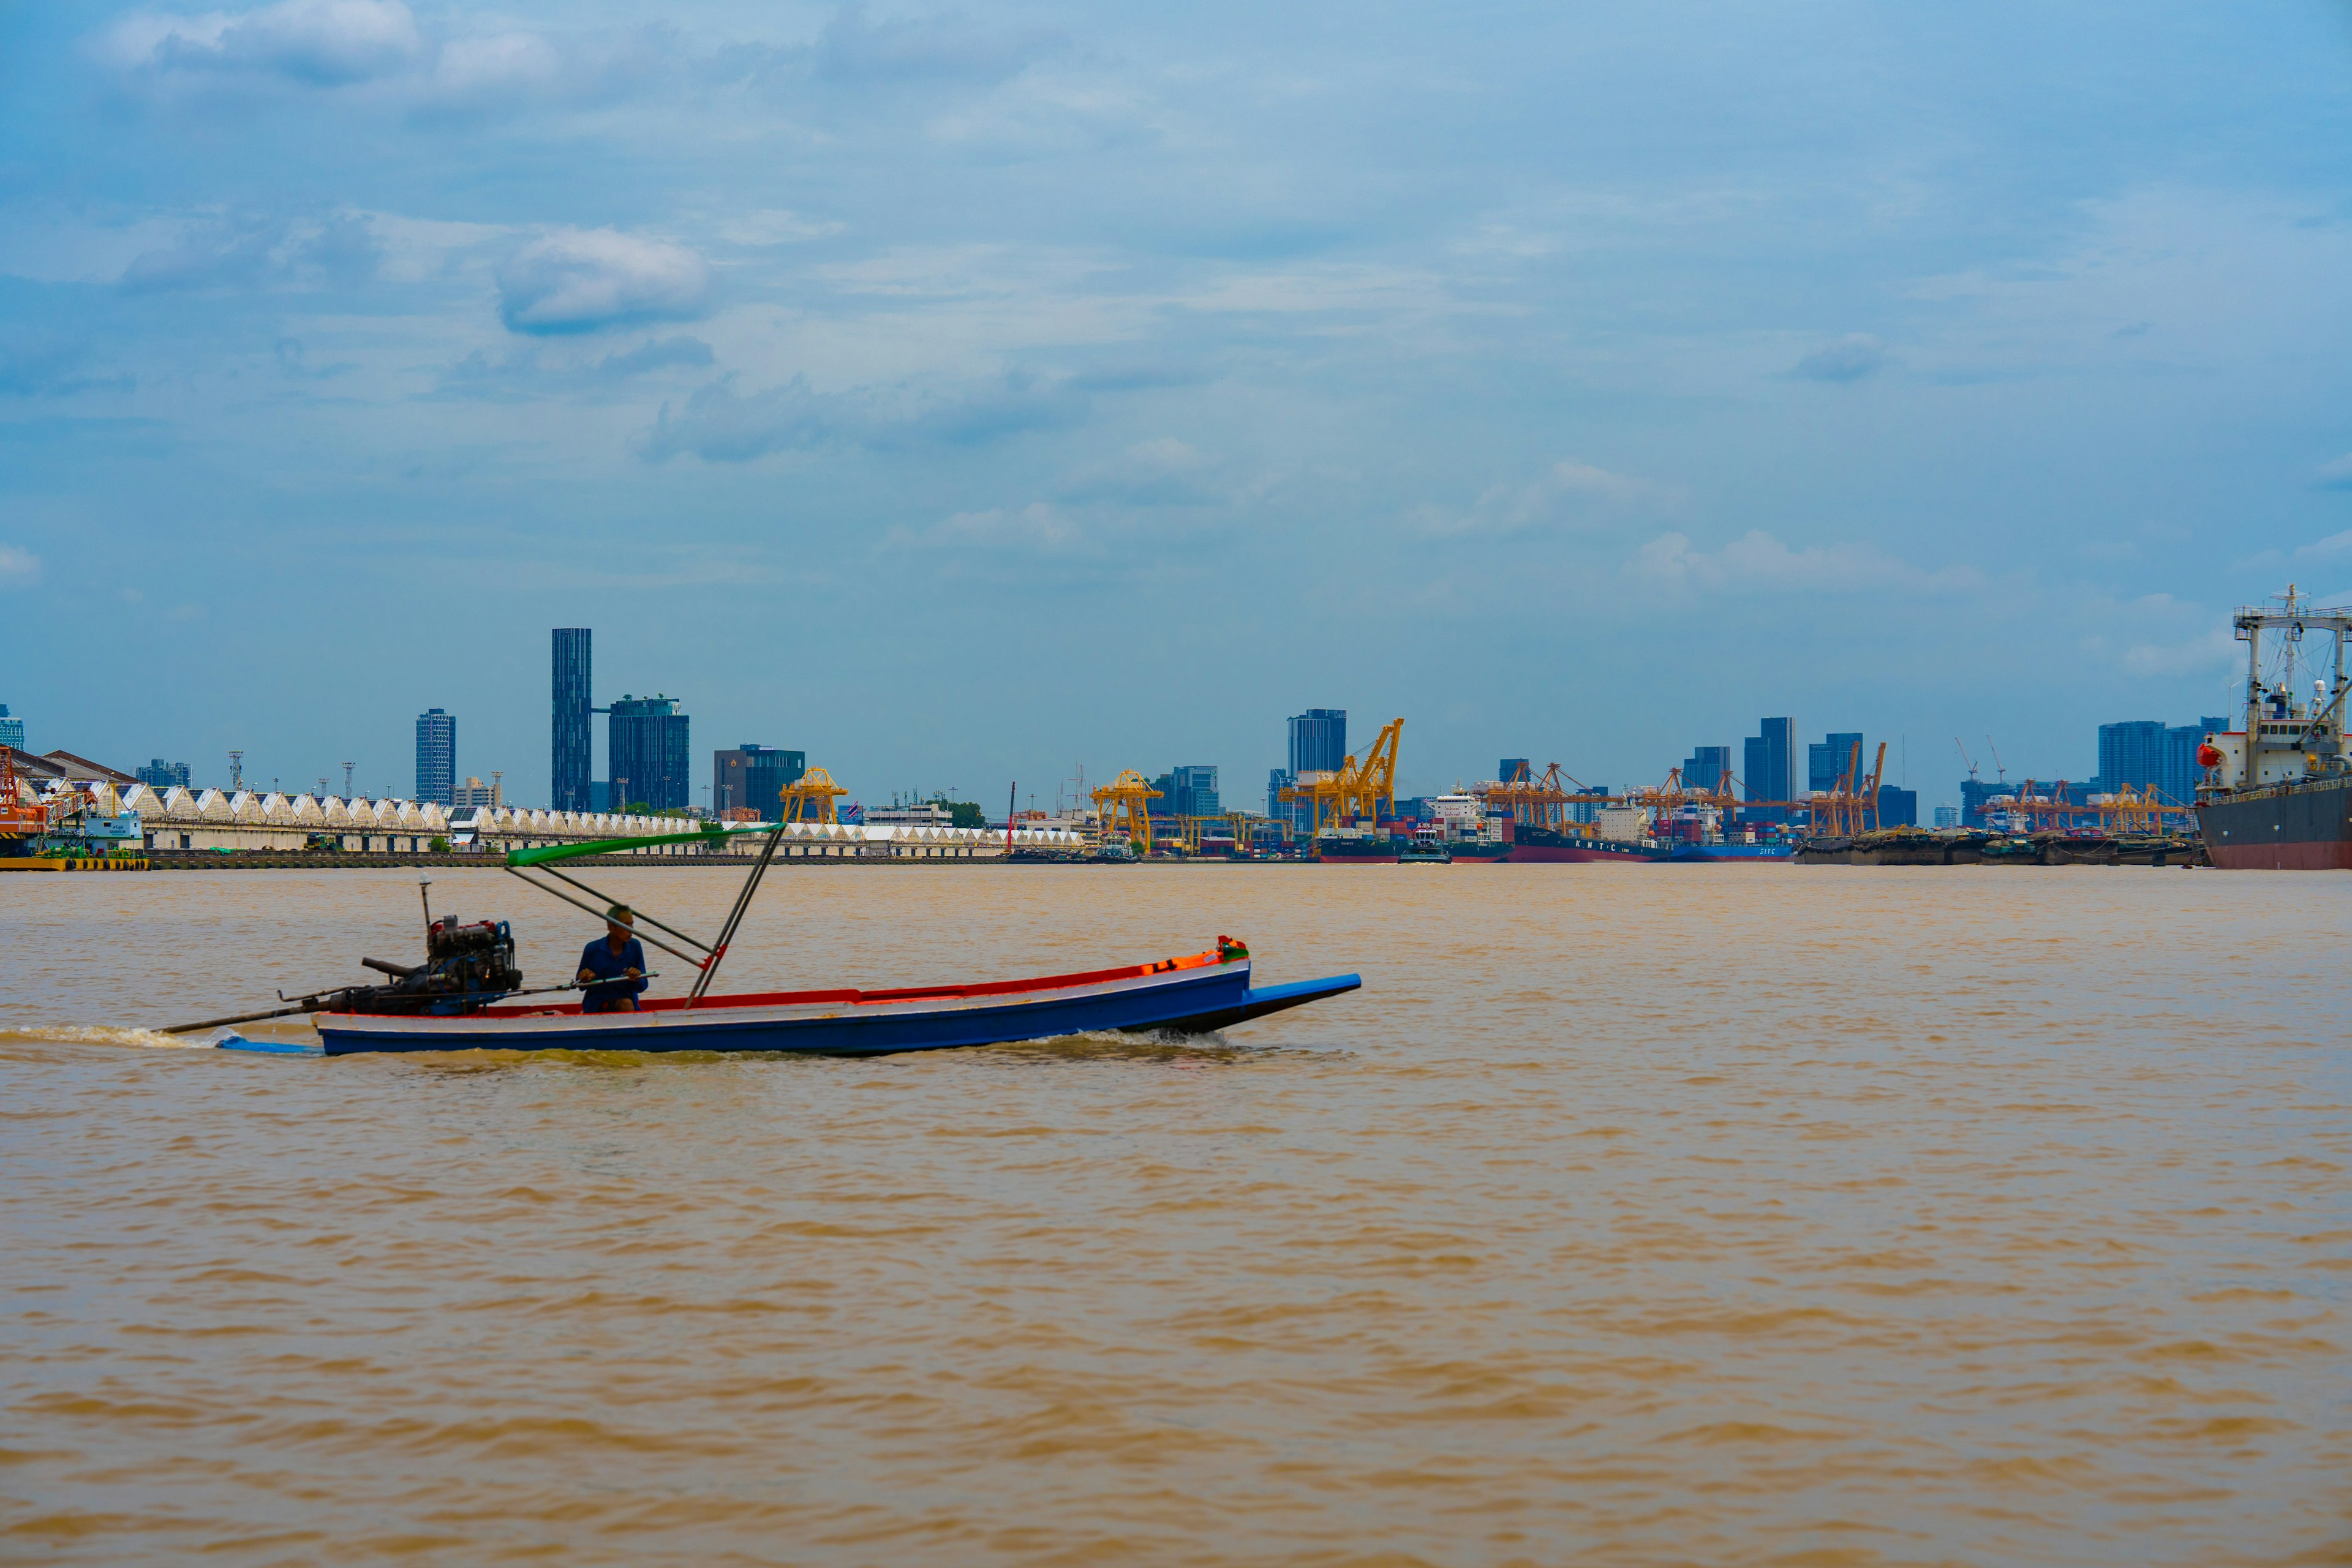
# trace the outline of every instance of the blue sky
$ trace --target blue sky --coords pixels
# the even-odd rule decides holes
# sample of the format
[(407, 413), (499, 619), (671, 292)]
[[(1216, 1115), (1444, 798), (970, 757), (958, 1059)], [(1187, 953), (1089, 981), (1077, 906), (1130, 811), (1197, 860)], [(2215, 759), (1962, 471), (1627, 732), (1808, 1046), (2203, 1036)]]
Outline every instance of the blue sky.
[(1281, 759), (1283, 715), (1313, 705), (1406, 720), (1402, 783), (1434, 790), (1524, 753), (1600, 783), (1657, 779), (1696, 743), (1738, 743), (1761, 712), (1907, 741), (1910, 780), (1929, 802), (1955, 795), (1953, 735), (1994, 736), (2012, 773), (2088, 773), (2098, 721), (2220, 711), (2233, 669), (2226, 610), (2289, 582), (2352, 598), (2352, 16), (2337, 5), (1263, 6), (404, 5), (398, 0), (297, 0), (226, 11), (11, 4), (0, 13), (0, 696), (50, 745), (131, 763), (163, 753), (220, 783), (233, 745), (254, 777), (408, 788), (415, 713), (457, 712), (460, 767), (544, 797), (549, 626), (595, 626), (600, 696), (661, 689), (686, 699), (699, 754), (745, 740), (803, 748), (869, 800), (914, 785), (997, 800), (1006, 784), (1213, 762), (1244, 803)]

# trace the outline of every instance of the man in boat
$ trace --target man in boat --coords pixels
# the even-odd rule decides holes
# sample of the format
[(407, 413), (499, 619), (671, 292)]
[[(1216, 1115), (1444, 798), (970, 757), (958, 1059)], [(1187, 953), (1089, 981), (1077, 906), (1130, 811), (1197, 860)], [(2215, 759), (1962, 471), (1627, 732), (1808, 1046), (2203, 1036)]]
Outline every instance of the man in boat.
[(590, 942), (584, 950), (576, 981), (583, 986), (582, 1012), (638, 1011), (636, 996), (646, 989), (645, 952), (633, 932), (634, 911), (625, 904), (614, 904), (607, 910), (605, 935)]

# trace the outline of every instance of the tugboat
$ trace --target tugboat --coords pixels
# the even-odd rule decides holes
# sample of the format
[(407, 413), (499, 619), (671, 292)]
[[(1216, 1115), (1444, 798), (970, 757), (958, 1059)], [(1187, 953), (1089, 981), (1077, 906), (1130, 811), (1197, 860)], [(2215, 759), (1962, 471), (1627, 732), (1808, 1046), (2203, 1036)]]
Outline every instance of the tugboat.
[(1410, 843), (1401, 848), (1396, 858), (1398, 865), (1421, 864), (1451, 865), (1454, 857), (1441, 836), (1439, 826), (1431, 822), (1417, 826)]
[[(2348, 680), (2344, 648), (2352, 626), (2352, 608), (2313, 608), (2292, 584), (2275, 608), (2242, 607), (2232, 616), (2236, 637), (2250, 647), (2243, 729), (2207, 734), (2196, 756), (2207, 777), (2196, 791), (2195, 808), (2209, 861), (2224, 868), (2352, 869), (2352, 771), (2343, 741)], [(2331, 679), (2315, 679), (2309, 702), (2295, 700), (2295, 664), (2307, 635), (2315, 631), (2332, 639)], [(2265, 679), (2263, 633), (2284, 632), (2274, 679)]]

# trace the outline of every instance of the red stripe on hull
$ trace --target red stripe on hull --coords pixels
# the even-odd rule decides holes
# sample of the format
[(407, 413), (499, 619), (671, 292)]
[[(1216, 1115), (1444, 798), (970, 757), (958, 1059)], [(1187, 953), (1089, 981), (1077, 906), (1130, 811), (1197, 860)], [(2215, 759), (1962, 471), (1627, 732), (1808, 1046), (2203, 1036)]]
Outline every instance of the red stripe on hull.
[(2304, 870), (2352, 869), (2352, 841), (2328, 840), (2242, 847), (2207, 846), (2209, 858), (2219, 868), (2235, 869), (2290, 869)]
[(1507, 858), (1514, 863), (1598, 863), (1654, 864), (1660, 863), (1659, 858), (1644, 853), (1622, 853), (1579, 847), (1516, 844)]

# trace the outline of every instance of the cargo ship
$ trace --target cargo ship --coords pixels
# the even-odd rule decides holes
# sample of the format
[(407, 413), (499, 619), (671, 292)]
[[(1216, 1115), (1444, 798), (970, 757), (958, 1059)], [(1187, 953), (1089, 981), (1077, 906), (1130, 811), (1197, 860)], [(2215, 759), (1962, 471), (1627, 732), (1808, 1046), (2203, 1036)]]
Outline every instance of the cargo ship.
[[(2344, 643), (2352, 627), (2352, 609), (2310, 607), (2291, 584), (2277, 608), (2244, 607), (2232, 616), (2236, 637), (2250, 647), (2242, 729), (2207, 734), (2196, 757), (2206, 776), (2196, 791), (2195, 811), (2209, 859), (2215, 867), (2241, 869), (2352, 869), (2352, 772), (2343, 744), (2347, 687)], [(2296, 664), (2306, 636), (2315, 630), (2332, 639), (2331, 679), (2315, 679), (2309, 701), (2296, 700)], [(2263, 633), (2281, 631), (2277, 669), (2266, 674), (2263, 662)]]
[(1651, 841), (1609, 839), (1536, 826), (1521, 825), (1517, 827), (1508, 858), (1513, 863), (1662, 863), (1672, 858), (1673, 847)]

